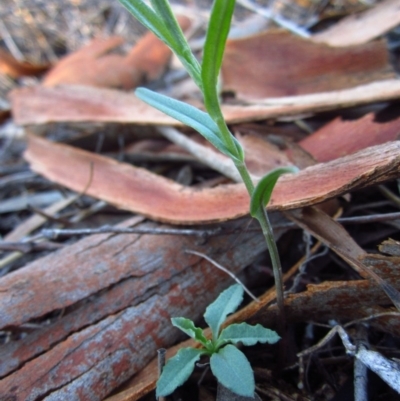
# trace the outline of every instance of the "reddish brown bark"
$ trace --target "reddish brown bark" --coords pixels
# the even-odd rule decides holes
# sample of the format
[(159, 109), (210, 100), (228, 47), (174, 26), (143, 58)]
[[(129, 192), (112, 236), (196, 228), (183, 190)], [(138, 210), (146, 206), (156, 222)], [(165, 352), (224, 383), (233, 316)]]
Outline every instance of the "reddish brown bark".
[[(101, 88), (70, 86), (65, 85), (53, 88), (40, 86), (23, 88), (14, 90), (10, 95), (15, 122), (20, 125), (36, 125), (60, 122), (72, 124), (78, 122), (107, 123), (126, 123), (144, 125), (148, 124), (181, 126), (182, 124), (149, 106), (138, 99), (134, 95), (115, 90)], [(293, 115), (329, 110), (390, 100), (400, 98), (400, 82), (396, 79), (392, 79), (359, 86), (345, 90), (274, 99), (268, 99), (267, 104), (243, 105), (223, 105), (222, 109), (226, 120), (229, 124)]]
[[(24, 157), (31, 163), (32, 169), (52, 180), (78, 192), (84, 191), (91, 177), (91, 165), (94, 171), (87, 194), (104, 200), (118, 207), (143, 214), (157, 220), (183, 224), (190, 224), (221, 221), (247, 215), (249, 208), (249, 197), (243, 184), (222, 185), (214, 188), (197, 189), (183, 186), (143, 169), (115, 161), (102, 156), (60, 144), (56, 144), (35, 136), (29, 138), (28, 149)], [(294, 175), (285, 175), (281, 177), (276, 186), (268, 207), (271, 210), (281, 210), (301, 207), (319, 203), (354, 189), (383, 182), (398, 177), (400, 172), (400, 142), (395, 142), (369, 148), (358, 153), (326, 163), (319, 164), (307, 168)]]
[[(65, 307), (64, 315), (51, 325), (29, 335), (19, 342), (3, 346), (1, 352), (1, 368), (0, 395), (18, 400), (61, 399), (65, 397), (78, 400), (99, 400), (148, 363), (154, 356), (157, 348), (169, 346), (179, 338), (179, 332), (171, 326), (169, 319), (173, 316), (187, 316), (196, 320), (201, 316), (206, 306), (232, 279), (199, 257), (183, 253), (187, 248), (205, 253), (237, 273), (266, 248), (262, 236), (253, 232), (242, 233), (239, 244), (233, 245), (238, 233), (229, 231), (240, 223), (236, 222), (225, 225), (226, 233), (200, 240), (187, 236), (117, 235), (108, 234), (92, 236), (29, 264), (23, 268), (0, 279), (0, 327), (16, 326)], [(132, 225), (133, 220), (125, 224)]]
[(315, 93), (343, 89), (382, 79), (392, 78), (396, 75), (390, 65), (385, 43), (377, 41), (357, 46), (341, 48), (335, 48), (298, 37), (283, 31), (267, 31), (267, 32), (241, 39), (228, 40), (226, 47), (222, 69), (223, 82), (225, 90), (234, 91), (239, 98), (255, 99)]

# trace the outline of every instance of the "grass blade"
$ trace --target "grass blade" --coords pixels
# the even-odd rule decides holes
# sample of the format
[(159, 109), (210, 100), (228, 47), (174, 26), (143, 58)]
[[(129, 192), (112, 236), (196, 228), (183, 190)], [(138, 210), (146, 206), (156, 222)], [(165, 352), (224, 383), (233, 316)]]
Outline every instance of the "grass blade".
[(119, 0), (136, 19), (152, 32), (169, 47), (179, 58), (197, 85), (202, 89), (201, 76), (201, 68), (197, 60), (191, 51), (189, 46), (175, 17), (172, 12), (167, 0), (152, 0), (153, 9), (148, 6), (141, 0)]
[(160, 17), (148, 6), (141, 0), (120, 0), (121, 4), (142, 24), (151, 31), (165, 43), (169, 46), (172, 45), (174, 40), (173, 37), (165, 25)]
[(144, 88), (139, 88), (134, 92), (139, 98), (155, 108), (198, 131), (202, 136), (216, 147), (220, 151), (231, 158), (235, 158), (235, 155), (231, 153), (224, 143), (220, 139), (218, 127), (210, 117), (208, 114), (190, 105), (149, 90)]
[(213, 118), (212, 110), (219, 110), (219, 102), (217, 90), (217, 84), (227, 37), (228, 36), (232, 17), (235, 5), (235, 0), (215, 0), (208, 27), (204, 49), (202, 65), (202, 75), (203, 89), (206, 107), (208, 111)]
[(161, 19), (173, 38), (173, 43), (171, 47), (174, 52), (179, 58), (184, 65), (186, 69), (200, 89), (202, 88), (201, 75), (201, 67), (191, 50), (181, 29), (172, 11), (168, 0), (151, 0), (151, 3), (155, 11)]

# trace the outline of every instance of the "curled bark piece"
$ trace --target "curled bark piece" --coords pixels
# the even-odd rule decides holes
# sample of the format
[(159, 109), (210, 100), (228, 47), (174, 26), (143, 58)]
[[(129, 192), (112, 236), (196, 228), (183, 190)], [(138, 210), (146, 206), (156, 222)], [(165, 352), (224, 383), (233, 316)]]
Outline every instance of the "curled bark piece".
[[(156, 220), (181, 224), (191, 224), (223, 221), (246, 215), (249, 210), (249, 197), (243, 184), (231, 184), (199, 190), (182, 186), (165, 178), (156, 175), (146, 170), (112, 160), (108, 158), (65, 145), (52, 143), (36, 136), (31, 136), (25, 157), (31, 164), (32, 169), (52, 180), (80, 193), (86, 187), (90, 176), (90, 166), (93, 166), (93, 176), (87, 194), (104, 200), (120, 208), (140, 213)], [(307, 168), (294, 175), (284, 175), (278, 181), (268, 206), (269, 210), (280, 210), (291, 209), (319, 203), (354, 189), (400, 177), (400, 142), (392, 142), (380, 146), (372, 147), (357, 153), (326, 163), (318, 164)]]
[[(54, 122), (73, 123), (91, 122), (96, 123), (126, 123), (142, 125), (153, 124), (157, 125), (182, 126), (180, 123), (140, 101), (134, 95), (115, 90), (82, 86), (70, 86), (65, 85), (57, 87), (45, 87), (39, 86), (16, 89), (10, 94), (14, 119), (17, 125), (40, 125)], [(223, 105), (222, 109), (225, 119), (229, 124), (310, 113), (323, 111), (396, 99), (400, 97), (400, 81), (396, 79), (391, 79), (331, 92), (325, 92), (308, 95), (274, 98), (259, 100), (253, 105)]]

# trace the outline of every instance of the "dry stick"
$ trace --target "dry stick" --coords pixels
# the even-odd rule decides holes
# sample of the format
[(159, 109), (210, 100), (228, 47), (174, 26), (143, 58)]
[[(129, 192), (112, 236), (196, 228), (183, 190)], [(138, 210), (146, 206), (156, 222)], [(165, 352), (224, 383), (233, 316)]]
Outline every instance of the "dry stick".
[[(27, 235), (32, 231), (36, 229), (46, 222), (46, 219), (38, 215), (34, 215), (27, 220), (15, 229), (9, 234), (5, 237), (6, 241), (15, 241), (22, 238)], [(72, 196), (62, 200), (52, 205), (45, 210), (46, 214), (51, 214), (56, 213), (62, 209), (66, 207), (75, 201), (76, 197)], [(11, 263), (19, 259), (22, 255), (22, 253), (18, 251), (19, 252), (14, 252), (0, 259), (0, 272), (5, 267)]]
[[(3, 238), (7, 241), (15, 241), (23, 238), (36, 229), (43, 225), (47, 221), (45, 217), (35, 214)], [(76, 201), (85, 194), (92, 181), (93, 175), (93, 164), (90, 164), (89, 179), (85, 187), (81, 193), (70, 196), (50, 206), (44, 210), (45, 215), (53, 215)], [(18, 251), (10, 254), (1, 259), (0, 260), (0, 274), (2, 269), (11, 263), (17, 260), (23, 255)], [(41, 240), (40, 236), (29, 239), (31, 240)], [(29, 242), (28, 238), (23, 242)], [(97, 202), (104, 205), (106, 204), (102, 202)]]
[(379, 318), (380, 317), (393, 316), (400, 317), (400, 313), (392, 311), (393, 312), (382, 312), (367, 316), (367, 317), (354, 320), (347, 323), (342, 326), (346, 328), (352, 325), (357, 324), (375, 319)]
[(378, 185), (378, 188), (381, 193), (388, 199), (391, 200), (398, 208), (400, 205), (400, 198), (396, 195), (384, 185)]
[(64, 246), (58, 243), (50, 242), (37, 243), (33, 242), (8, 242), (0, 241), (0, 251), (14, 251), (20, 253), (28, 253), (33, 251), (48, 250), (54, 250), (59, 249)]
[(215, 266), (216, 267), (224, 272), (234, 279), (255, 302), (260, 302), (258, 298), (254, 296), (248, 288), (230, 271), (206, 255), (200, 252), (190, 250), (186, 250), (185, 253), (193, 254), (201, 257), (205, 259)]
[(200, 161), (211, 168), (217, 171), (236, 182), (243, 182), (231, 159), (215, 151), (210, 148), (200, 144), (189, 138), (175, 129), (170, 127), (159, 127), (157, 130), (167, 139), (186, 150), (193, 155)]
[[(160, 377), (162, 373), (165, 363), (166, 348), (161, 348), (157, 350), (158, 364), (158, 377)], [(165, 401), (165, 397), (158, 397), (158, 401)]]
[[(115, 234), (134, 234), (157, 235), (184, 235), (202, 237), (212, 236), (226, 233), (219, 228), (207, 230), (185, 229), (161, 228), (145, 228), (141, 227), (137, 228), (122, 228), (107, 225), (97, 228), (69, 229), (43, 229), (38, 235), (28, 240), (29, 242), (6, 241), (0, 242), (0, 250), (4, 251), (12, 249), (17, 249), (21, 252), (27, 252), (38, 249), (51, 249), (55, 248), (55, 243), (49, 247), (42, 245), (32, 242), (43, 237), (55, 240), (64, 237), (110, 233)], [(393, 212), (395, 213), (377, 214), (366, 216), (361, 216), (338, 218), (337, 221), (344, 224), (362, 224), (400, 220), (400, 212)], [(289, 222), (274, 226), (274, 228), (286, 228), (299, 229), (298, 225), (294, 223)], [(36, 211), (44, 217), (50, 218), (49, 212), (42, 212)], [(260, 227), (246, 229), (249, 231), (260, 231)], [(75, 200), (75, 197), (68, 199), (69, 203)], [(58, 203), (49, 208), (54, 209), (54, 206), (61, 207)], [(34, 216), (35, 219), (40, 216)], [(99, 206), (103, 207), (103, 203)], [(66, 202), (63, 199), (62, 203)]]
[[(368, 393), (367, 386), (368, 382), (367, 375), (367, 369), (366, 365), (364, 365), (360, 359), (356, 358), (354, 362), (354, 369), (353, 367), (354, 375), (354, 401), (361, 401), (368, 400)], [(356, 344), (358, 350), (367, 350), (367, 348), (362, 342), (362, 340), (357, 340)], [(366, 334), (361, 326), (361, 331), (363, 336), (363, 340), (366, 340)]]
[(115, 234), (140, 234), (163, 235), (184, 235), (204, 237), (215, 235), (221, 232), (220, 228), (207, 230), (185, 229), (163, 228), (150, 228), (143, 227), (135, 228), (121, 228), (106, 225), (98, 228), (76, 229), (43, 229), (40, 234), (46, 238), (55, 239), (59, 237), (67, 237), (77, 235), (86, 235), (110, 233)]
[(297, 354), (300, 360), (299, 365), (303, 367), (303, 358), (319, 349), (329, 342), (333, 338), (336, 333), (339, 335), (346, 350), (347, 354), (351, 355), (358, 359), (370, 369), (380, 376), (382, 379), (396, 391), (400, 394), (400, 382), (399, 367), (397, 363), (386, 358), (377, 352), (357, 347), (351, 343), (350, 339), (346, 331), (341, 326), (337, 325), (320, 341), (315, 345)]

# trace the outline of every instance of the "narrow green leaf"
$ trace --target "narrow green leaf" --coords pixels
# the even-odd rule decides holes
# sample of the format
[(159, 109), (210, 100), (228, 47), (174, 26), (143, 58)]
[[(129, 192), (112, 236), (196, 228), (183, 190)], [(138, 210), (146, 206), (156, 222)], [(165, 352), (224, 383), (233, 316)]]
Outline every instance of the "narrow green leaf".
[(220, 151), (231, 158), (235, 158), (235, 155), (232, 155), (220, 138), (219, 131), (217, 126), (208, 114), (190, 105), (149, 90), (145, 88), (138, 88), (135, 92), (136, 96), (150, 105), (159, 110), (181, 122), (191, 127), (197, 131), (207, 140), (211, 143)]
[(229, 343), (231, 342), (236, 344), (240, 342), (247, 346), (252, 346), (259, 342), (273, 344), (280, 340), (280, 336), (274, 331), (266, 328), (259, 324), (255, 325), (250, 325), (246, 323), (241, 323), (239, 324), (232, 324), (223, 330), (218, 338), (218, 345), (220, 346), (225, 343)]
[(281, 175), (288, 173), (295, 173), (299, 171), (298, 167), (291, 166), (289, 167), (284, 167), (275, 169), (271, 171), (262, 178), (258, 183), (252, 195), (250, 205), (250, 213), (252, 217), (255, 217), (259, 209), (265, 207), (268, 203), (271, 197), (272, 192), (276, 183)]
[(165, 43), (169, 46), (173, 45), (174, 40), (172, 35), (167, 28), (163, 22), (160, 16), (157, 15), (152, 8), (151, 8), (141, 0), (119, 0), (128, 11), (141, 23), (148, 29), (151, 31)]
[(157, 382), (156, 393), (157, 398), (169, 395), (178, 387), (186, 381), (194, 370), (194, 365), (206, 351), (193, 348), (183, 348), (172, 358), (170, 358), (164, 367), (161, 375)]
[(233, 345), (228, 345), (219, 351), (219, 352), (212, 355), (210, 359), (210, 366), (213, 373), (221, 384), (233, 392), (241, 396), (252, 397), (254, 396), (255, 386), (254, 375), (249, 362), (244, 354)]
[(227, 316), (235, 311), (241, 303), (243, 299), (243, 295), (244, 291), (240, 285), (236, 284), (230, 287), (221, 293), (216, 300), (207, 307), (204, 316), (206, 322), (211, 329), (213, 337), (213, 341), (216, 342), (219, 332), (221, 325), (225, 320)]
[(235, 0), (215, 0), (212, 10), (206, 36), (204, 48), (202, 66), (201, 70), (205, 102), (207, 110), (214, 119), (216, 117), (212, 114), (215, 110), (219, 110), (219, 100), (217, 90), (217, 83), (221, 66), (227, 37), (228, 37), (232, 17), (235, 6)]
[(200, 89), (202, 88), (201, 77), (201, 68), (199, 63), (193, 54), (187, 41), (172, 11), (168, 0), (151, 0), (152, 7), (158, 14), (166, 27), (174, 39), (174, 44), (172, 48), (173, 52), (177, 55), (185, 67), (186, 69)]
[(181, 61), (186, 69), (200, 89), (202, 88), (201, 75), (201, 68), (199, 63), (191, 51), (189, 46), (184, 36), (180, 27), (173, 14), (167, 0), (151, 0), (154, 10), (145, 4), (143, 0), (119, 0), (136, 19), (157, 36), (161, 40), (171, 48)]
[(206, 347), (209, 341), (204, 335), (202, 329), (195, 326), (192, 320), (185, 318), (181, 317), (171, 318), (172, 325), (178, 328), (187, 334), (187, 335), (203, 344)]

